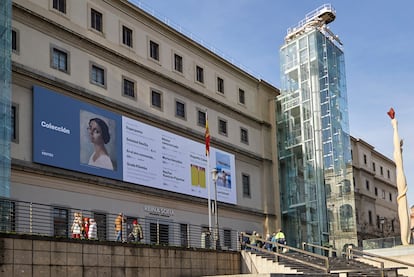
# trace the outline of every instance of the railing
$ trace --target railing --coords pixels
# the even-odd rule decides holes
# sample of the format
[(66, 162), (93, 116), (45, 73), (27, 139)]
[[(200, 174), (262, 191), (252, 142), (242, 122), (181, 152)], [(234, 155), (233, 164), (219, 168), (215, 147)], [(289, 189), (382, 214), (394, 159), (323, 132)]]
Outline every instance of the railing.
[(388, 261), (394, 263), (414, 268), (414, 264), (399, 260), (383, 256), (378, 255), (371, 253), (355, 249), (356, 248), (348, 247), (346, 251), (346, 255), (347, 259), (354, 259), (358, 258), (360, 260), (367, 260), (379, 264), (380, 270), (382, 275), (380, 276), (384, 276), (384, 272), (391, 270), (389, 269), (396, 270), (400, 269), (404, 269), (408, 268), (406, 267), (384, 268), (384, 261)]
[(327, 253), (327, 256), (330, 257), (338, 257), (339, 255), (338, 250), (331, 247), (326, 247), (318, 245), (316, 245), (311, 243), (303, 242), (302, 245), (302, 249), (306, 251), (310, 251), (309, 247), (310, 248), (315, 248), (320, 250), (322, 254), (323, 253)]
[(363, 240), (363, 249), (365, 250), (372, 249), (389, 248), (401, 245), (401, 237), (386, 237), (384, 238), (380, 238)]
[[(219, 237), (215, 239), (208, 226), (202, 226), (185, 223), (174, 222), (170, 219), (166, 219), (154, 217), (140, 217), (124, 215), (121, 224), (119, 237), (116, 228), (116, 219), (119, 214), (114, 214), (98, 211), (48, 205), (37, 203), (13, 200), (5, 198), (0, 198), (0, 233), (24, 234), (83, 240), (116, 241), (124, 243), (136, 243), (171, 246), (187, 248), (199, 248), (229, 250), (240, 250), (239, 233), (230, 229), (219, 229)], [(75, 221), (75, 213), (80, 214), (80, 218), (85, 222), (85, 218), (89, 219), (87, 224), (82, 224), (80, 228), (73, 228)], [(142, 240), (134, 229), (134, 220), (138, 223), (142, 230)], [(96, 223), (96, 230), (94, 228), (90, 219), (94, 219)], [(140, 230), (136, 226), (135, 230)]]
[[(266, 254), (270, 254), (275, 256), (278, 262), (281, 258), (299, 263), (307, 266), (313, 268), (321, 270), (328, 273), (330, 269), (329, 258), (324, 256), (293, 247), (287, 245), (269, 241), (259, 238), (255, 237), (254, 239), (262, 245), (260, 246), (250, 244), (251, 239), (253, 235), (249, 235), (241, 232), (242, 249), (249, 250), (253, 250), (253, 252), (260, 252)], [(313, 257), (317, 260), (320, 260), (323, 266), (316, 263), (312, 263), (284, 254), (290, 252), (294, 252)], [(271, 245), (272, 251), (266, 250), (266, 244)]]

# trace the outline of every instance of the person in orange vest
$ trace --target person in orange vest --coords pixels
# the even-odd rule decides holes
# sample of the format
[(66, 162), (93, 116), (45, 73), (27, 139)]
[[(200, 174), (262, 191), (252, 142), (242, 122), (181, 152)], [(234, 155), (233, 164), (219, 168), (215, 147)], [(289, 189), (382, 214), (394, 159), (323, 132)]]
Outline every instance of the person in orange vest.
[(116, 241), (122, 241), (122, 235), (123, 223), (125, 222), (125, 218), (123, 214), (121, 213), (119, 213), (115, 220), (115, 228), (116, 236)]

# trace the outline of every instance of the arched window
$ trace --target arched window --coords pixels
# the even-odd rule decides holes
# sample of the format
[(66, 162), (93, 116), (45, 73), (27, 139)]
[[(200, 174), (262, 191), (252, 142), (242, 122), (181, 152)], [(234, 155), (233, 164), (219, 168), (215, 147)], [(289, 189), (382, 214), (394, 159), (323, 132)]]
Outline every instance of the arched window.
[(352, 206), (348, 204), (345, 204), (340, 207), (340, 222), (341, 230), (345, 232), (353, 231), (351, 230), (354, 228), (353, 219), (353, 208)]

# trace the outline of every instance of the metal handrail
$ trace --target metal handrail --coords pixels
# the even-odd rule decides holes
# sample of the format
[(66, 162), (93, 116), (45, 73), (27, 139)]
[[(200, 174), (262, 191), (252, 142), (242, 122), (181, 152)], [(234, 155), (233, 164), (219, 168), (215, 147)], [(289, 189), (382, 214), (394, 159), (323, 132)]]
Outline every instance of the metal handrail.
[[(276, 247), (276, 252), (266, 250), (266, 249), (252, 245), (248, 243), (245, 244), (246, 247), (250, 247), (251, 249), (255, 249), (256, 251), (261, 252), (268, 254), (272, 254), (277, 257), (278, 262), (280, 257), (297, 262), (301, 264), (316, 268), (328, 273), (330, 269), (329, 258), (315, 253), (310, 252), (297, 248), (283, 244), (275, 242), (268, 241), (264, 239), (255, 237), (255, 240), (263, 243), (264, 244), (268, 243)], [(323, 266), (312, 263), (291, 257), (282, 253), (279, 253), (279, 249), (287, 249), (287, 251), (295, 252), (314, 257), (323, 261), (325, 266)], [(243, 237), (248, 237), (249, 239), (254, 235), (249, 235), (242, 232), (241, 234), (243, 242)]]
[(355, 254), (360, 258), (364, 259), (371, 260), (381, 263), (382, 262), (374, 259), (380, 259), (391, 262), (411, 267), (414, 267), (414, 264), (399, 260), (388, 257), (383, 256), (364, 251), (358, 250), (351, 247), (348, 247), (347, 252), (347, 258), (349, 259), (353, 259)]
[(338, 257), (338, 249), (336, 249), (329, 247), (322, 246), (306, 242), (302, 242), (302, 249), (306, 251), (306, 246), (317, 248), (323, 250), (325, 250), (329, 252), (329, 257), (332, 257), (332, 252), (335, 252)]
[[(0, 233), (7, 234), (30, 235), (36, 235), (45, 237), (80, 240), (117, 241), (125, 243), (137, 243), (142, 244), (170, 246), (188, 248), (201, 248), (208, 249), (237, 251), (240, 249), (239, 234), (236, 230), (219, 228), (219, 239), (214, 243), (213, 235), (209, 233), (208, 226), (197, 225), (177, 222), (155, 217), (138, 217), (131, 215), (125, 215), (125, 218), (121, 225), (122, 236), (118, 239), (115, 223), (118, 214), (111, 213), (95, 210), (90, 210), (73, 208), (66, 206), (52, 205), (23, 201), (0, 197)], [(84, 232), (74, 237), (73, 229), (75, 213), (81, 213), (82, 221), (86, 218), (94, 218), (97, 224), (95, 236), (91, 237), (86, 235), (87, 231), (86, 225), (82, 225)], [(141, 240), (135, 237), (137, 233), (133, 231), (134, 223), (136, 219), (141, 226), (143, 235)]]

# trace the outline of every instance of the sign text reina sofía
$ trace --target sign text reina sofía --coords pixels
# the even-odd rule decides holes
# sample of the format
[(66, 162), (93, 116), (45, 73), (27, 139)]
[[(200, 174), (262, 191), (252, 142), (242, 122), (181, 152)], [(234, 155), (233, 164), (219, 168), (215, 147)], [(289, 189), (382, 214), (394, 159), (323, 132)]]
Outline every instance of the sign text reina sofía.
[(153, 215), (156, 215), (166, 217), (174, 216), (174, 210), (166, 208), (161, 207), (149, 206), (144, 206), (144, 211), (145, 211)]

